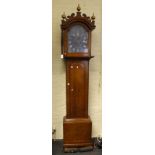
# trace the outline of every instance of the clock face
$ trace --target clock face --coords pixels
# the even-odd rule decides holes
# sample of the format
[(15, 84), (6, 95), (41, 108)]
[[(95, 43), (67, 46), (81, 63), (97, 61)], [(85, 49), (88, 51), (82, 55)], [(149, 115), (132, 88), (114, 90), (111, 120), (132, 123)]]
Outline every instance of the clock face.
[(76, 26), (71, 26), (73, 27), (69, 30), (68, 35), (68, 51), (69, 53), (82, 52), (88, 52), (88, 32), (80, 25), (74, 25)]

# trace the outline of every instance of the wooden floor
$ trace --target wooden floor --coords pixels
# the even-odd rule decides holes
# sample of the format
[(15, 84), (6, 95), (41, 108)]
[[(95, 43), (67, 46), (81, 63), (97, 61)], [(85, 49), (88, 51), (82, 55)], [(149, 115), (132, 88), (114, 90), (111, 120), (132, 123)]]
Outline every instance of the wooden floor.
[(69, 153), (64, 153), (63, 150), (63, 141), (61, 140), (55, 140), (57, 141), (53, 141), (52, 146), (52, 155), (102, 155), (102, 149), (94, 148), (94, 150), (92, 151), (87, 152), (83, 152)]

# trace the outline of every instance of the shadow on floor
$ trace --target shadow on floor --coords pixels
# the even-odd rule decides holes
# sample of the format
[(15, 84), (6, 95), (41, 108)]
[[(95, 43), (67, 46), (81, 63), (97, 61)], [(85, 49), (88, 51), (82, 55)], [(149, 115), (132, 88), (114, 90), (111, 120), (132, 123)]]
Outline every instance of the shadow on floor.
[(94, 148), (94, 150), (92, 151), (87, 152), (83, 152), (69, 153), (64, 153), (63, 150), (63, 141), (61, 140), (55, 140), (57, 141), (53, 141), (52, 144), (52, 155), (102, 155), (102, 149)]

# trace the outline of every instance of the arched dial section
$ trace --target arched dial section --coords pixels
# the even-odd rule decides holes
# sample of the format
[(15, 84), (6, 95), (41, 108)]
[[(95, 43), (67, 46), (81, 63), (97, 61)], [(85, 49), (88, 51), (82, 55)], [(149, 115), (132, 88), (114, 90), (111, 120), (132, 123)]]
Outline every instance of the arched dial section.
[(68, 33), (68, 37), (67, 35), (68, 41), (68, 53), (72, 53), (81, 52), (87, 53), (88, 51), (88, 32), (83, 26), (79, 25), (75, 25), (71, 27)]

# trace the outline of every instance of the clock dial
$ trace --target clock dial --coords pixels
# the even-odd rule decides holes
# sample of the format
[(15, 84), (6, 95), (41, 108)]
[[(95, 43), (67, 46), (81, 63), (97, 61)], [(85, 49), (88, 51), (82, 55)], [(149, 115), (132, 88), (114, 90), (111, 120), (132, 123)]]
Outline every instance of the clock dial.
[(77, 25), (75, 26), (74, 26), (69, 30), (68, 35), (68, 52), (70, 53), (74, 52), (72, 53), (77, 52), (88, 52), (88, 33), (82, 26), (78, 25)]

